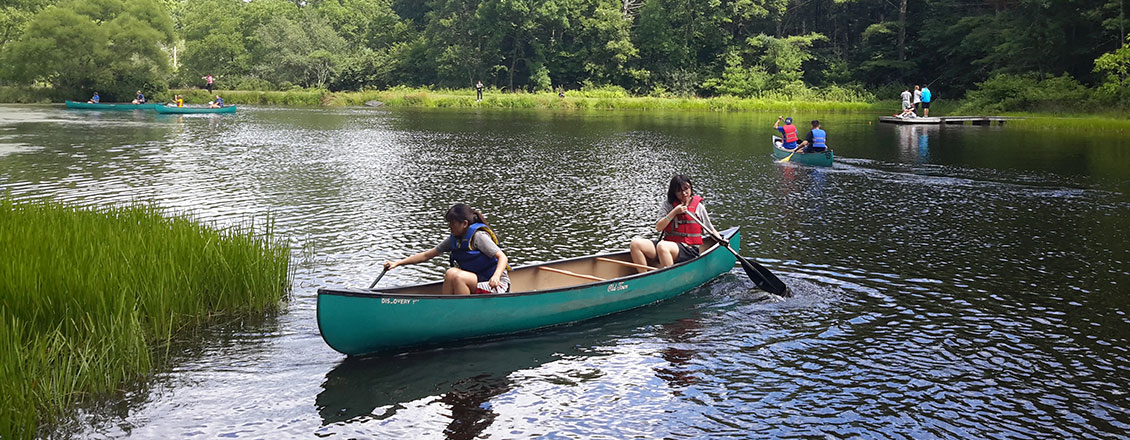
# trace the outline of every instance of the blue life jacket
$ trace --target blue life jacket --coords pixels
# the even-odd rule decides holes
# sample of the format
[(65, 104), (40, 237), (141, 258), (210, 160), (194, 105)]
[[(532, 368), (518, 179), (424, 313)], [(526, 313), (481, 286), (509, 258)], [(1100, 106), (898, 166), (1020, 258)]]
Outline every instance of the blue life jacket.
[(145, 96), (142, 94), (138, 94), (136, 98), (139, 102), (140, 103), (144, 103), (145, 101)]
[(220, 107), (222, 107), (224, 106), (224, 102), (222, 98), (217, 98), (216, 101), (216, 105)]
[(826, 132), (821, 129), (812, 129), (811, 132), (813, 138), (812, 147), (813, 150), (826, 150)]
[(459, 268), (476, 274), (479, 282), (487, 281), (493, 276), (499, 260), (492, 256), (487, 256), (480, 251), (471, 249), (471, 243), (473, 235), (478, 229), (483, 228), (497, 244), (497, 238), (484, 223), (472, 223), (462, 238), (453, 236), (454, 242), (450, 257), (451, 264)]
[(100, 101), (100, 97), (98, 94), (94, 94), (91, 99), (94, 103), (99, 103)]

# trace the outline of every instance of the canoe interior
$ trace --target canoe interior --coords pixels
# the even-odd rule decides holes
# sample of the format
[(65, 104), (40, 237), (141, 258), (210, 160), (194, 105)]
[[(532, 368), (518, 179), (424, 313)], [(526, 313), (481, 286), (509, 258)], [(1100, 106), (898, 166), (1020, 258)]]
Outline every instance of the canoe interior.
[[(640, 272), (635, 267), (610, 261), (611, 260), (627, 263), (632, 263), (630, 251), (581, 257), (516, 268), (509, 273), (511, 281), (511, 293), (518, 293), (549, 290), (603, 282), (611, 279), (635, 275)], [(423, 284), (392, 288), (378, 288), (371, 291), (385, 294), (404, 295), (441, 295), (442, 281)], [(717, 242), (711, 238), (704, 237), (704, 243), (700, 246), (701, 256), (706, 254)], [(649, 260), (647, 265), (655, 269), (659, 263), (655, 260)], [(731, 230), (719, 232), (725, 237), (731, 236)], [(601, 278), (601, 280), (586, 278), (576, 275)], [(693, 262), (689, 260), (676, 266)], [(560, 273), (565, 270), (571, 274)]]
[(783, 139), (777, 136), (773, 136), (774, 153), (773, 155), (775, 158), (782, 159), (791, 155), (790, 161), (794, 161), (805, 164), (823, 166), (832, 166), (833, 158), (833, 149), (829, 146), (825, 152), (804, 153), (800, 152), (793, 154), (793, 150), (783, 149)]

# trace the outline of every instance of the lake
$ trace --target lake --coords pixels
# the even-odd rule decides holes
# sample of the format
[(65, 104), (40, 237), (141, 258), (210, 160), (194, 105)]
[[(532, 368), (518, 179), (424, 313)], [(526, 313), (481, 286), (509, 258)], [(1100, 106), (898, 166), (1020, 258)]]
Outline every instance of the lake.
[[(226, 226), (270, 215), (292, 248), (296, 267), (292, 297), (281, 314), (217, 323), (176, 341), (168, 367), (122, 393), (84, 404), (56, 433), (85, 437), (388, 438), (796, 438), (800, 437), (1107, 438), (1130, 433), (1130, 318), (1130, 140), (1118, 134), (1068, 132), (1009, 126), (901, 126), (881, 124), (870, 114), (792, 114), (799, 121), (821, 118), (837, 157), (832, 169), (775, 163), (769, 155), (775, 114), (746, 113), (244, 108), (234, 115), (169, 115), (76, 111), (50, 106), (0, 106), (0, 186), (14, 196), (101, 205), (142, 200)], [(740, 267), (670, 301), (568, 326), (396, 355), (348, 359), (321, 341), (316, 322), (316, 289), (328, 286), (368, 287), (386, 260), (401, 258), (437, 245), (448, 231), (441, 215), (454, 203), (468, 203), (485, 212), (513, 266), (623, 249), (633, 236), (650, 236), (668, 182), (675, 172), (689, 175), (718, 227), (742, 227), (742, 250), (789, 283), (796, 297), (774, 301), (759, 293)], [(392, 270), (380, 282), (387, 286), (439, 279), (448, 263), (441, 258)]]

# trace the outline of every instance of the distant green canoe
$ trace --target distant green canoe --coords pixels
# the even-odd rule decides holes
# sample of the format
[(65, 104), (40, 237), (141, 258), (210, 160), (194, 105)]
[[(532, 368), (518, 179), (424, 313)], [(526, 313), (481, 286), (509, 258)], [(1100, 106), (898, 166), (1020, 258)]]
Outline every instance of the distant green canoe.
[[(801, 153), (793, 154), (789, 161), (807, 165), (831, 167), (834, 161), (834, 157), (833, 150), (829, 147), (824, 152), (812, 153)], [(773, 157), (779, 160), (788, 157), (794, 151), (782, 148), (783, 140), (779, 137), (773, 135)]]
[(65, 102), (66, 108), (71, 109), (99, 110), (108, 111), (122, 111), (145, 110), (151, 110), (161, 105), (157, 103), (134, 104), (128, 103), (94, 103), (78, 102), (67, 100)]
[(164, 106), (156, 106), (155, 109), (158, 113), (165, 114), (189, 114), (212, 113), (235, 113), (237, 107), (234, 105), (219, 108), (197, 107), (186, 107)]
[[(643, 306), (676, 296), (731, 270), (737, 260), (731, 252), (723, 251), (712, 239), (705, 239), (700, 257), (672, 266), (638, 273), (629, 252), (596, 255), (562, 260), (516, 268), (510, 272), (512, 292), (504, 294), (476, 295), (439, 295), (442, 282), (373, 290), (356, 288), (319, 289), (317, 299), (317, 319), (321, 335), (331, 348), (348, 355), (358, 355), (440, 344), (460, 340), (512, 333), (584, 320)], [(740, 246), (740, 235), (737, 227), (721, 232), (734, 249)]]

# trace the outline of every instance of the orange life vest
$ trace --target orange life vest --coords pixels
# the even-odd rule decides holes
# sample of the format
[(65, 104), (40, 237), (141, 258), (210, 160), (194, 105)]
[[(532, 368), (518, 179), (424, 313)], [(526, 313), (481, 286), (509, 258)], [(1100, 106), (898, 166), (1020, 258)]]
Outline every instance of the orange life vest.
[(794, 143), (798, 141), (798, 136), (797, 131), (795, 126), (791, 124), (786, 125), (782, 126), (784, 133), (784, 143), (794, 142)]
[[(685, 243), (691, 245), (699, 245), (703, 243), (702, 236), (702, 226), (696, 222), (688, 215), (685, 213), (676, 216), (674, 220), (670, 221), (667, 227), (664, 231), (664, 240)], [(700, 196), (694, 195), (688, 206), (687, 210), (692, 213), (696, 212), (698, 205), (702, 199)]]

